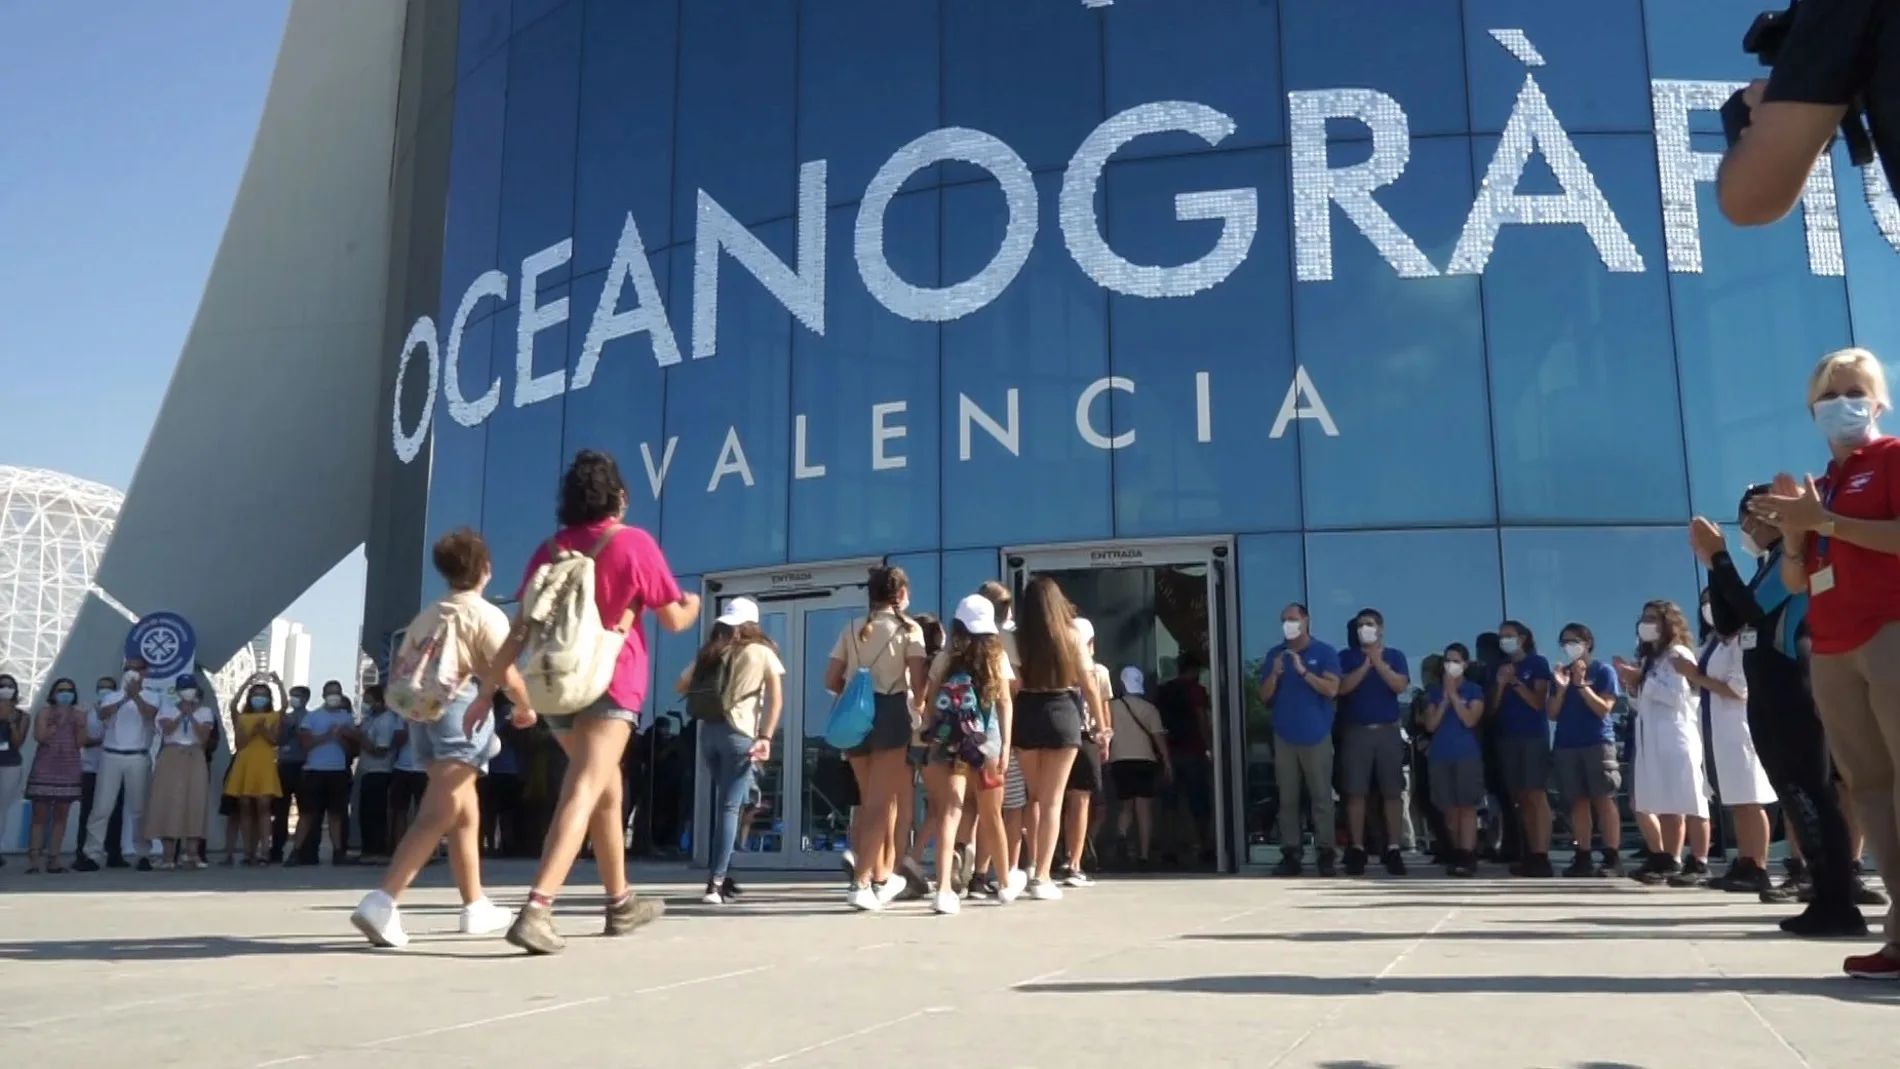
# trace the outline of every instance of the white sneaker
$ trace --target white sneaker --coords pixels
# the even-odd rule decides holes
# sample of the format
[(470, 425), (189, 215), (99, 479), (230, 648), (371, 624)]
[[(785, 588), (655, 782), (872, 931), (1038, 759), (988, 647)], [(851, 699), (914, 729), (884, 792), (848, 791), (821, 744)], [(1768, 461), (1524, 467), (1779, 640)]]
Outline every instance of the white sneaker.
[(852, 908), (865, 912), (874, 912), (883, 909), (883, 904), (876, 893), (869, 886), (853, 886), (848, 893), (846, 901)]
[(1012, 869), (1000, 885), (997, 898), (1000, 903), (1007, 904), (1015, 901), (1023, 892), (1028, 881), (1026, 873), (1019, 869)]
[(1061, 888), (1054, 883), (1046, 880), (1034, 880), (1027, 885), (1027, 893), (1032, 900), (1043, 901), (1059, 901), (1064, 897)]
[(876, 888), (874, 893), (881, 906), (887, 905), (902, 895), (908, 886), (908, 882), (905, 877), (899, 874), (893, 873), (883, 885)]
[(408, 938), (402, 927), (398, 907), (391, 897), (377, 889), (364, 897), (350, 916), (350, 922), (375, 946), (385, 948), (400, 948), (408, 944)]
[(1063, 880), (1063, 884), (1070, 888), (1084, 888), (1092, 886), (1096, 882), (1080, 870), (1075, 870)]
[(485, 935), (507, 930), (511, 926), (513, 918), (510, 912), (484, 898), (462, 908), (459, 929), (462, 934), (475, 935)]
[(953, 891), (943, 890), (934, 895), (933, 908), (939, 915), (954, 915), (960, 912), (961, 899)]
[(718, 887), (709, 887), (702, 896), (701, 901), (703, 905), (722, 906), (728, 903)]

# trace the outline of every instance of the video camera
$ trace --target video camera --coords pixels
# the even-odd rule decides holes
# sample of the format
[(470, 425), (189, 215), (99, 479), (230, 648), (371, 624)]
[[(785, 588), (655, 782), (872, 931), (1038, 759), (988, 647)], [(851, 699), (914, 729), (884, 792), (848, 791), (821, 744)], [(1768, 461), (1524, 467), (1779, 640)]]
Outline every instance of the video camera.
[[(1786, 9), (1759, 14), (1744, 35), (1743, 51), (1756, 57), (1763, 66), (1772, 69), (1778, 64), (1783, 46), (1801, 0), (1792, 0)], [(1876, 150), (1866, 123), (1866, 108), (1864, 99), (1856, 96), (1843, 118), (1840, 130), (1854, 166), (1864, 167), (1876, 161)], [(1745, 90), (1735, 93), (1720, 111), (1728, 144), (1733, 146), (1750, 120), (1750, 110), (1743, 99)]]

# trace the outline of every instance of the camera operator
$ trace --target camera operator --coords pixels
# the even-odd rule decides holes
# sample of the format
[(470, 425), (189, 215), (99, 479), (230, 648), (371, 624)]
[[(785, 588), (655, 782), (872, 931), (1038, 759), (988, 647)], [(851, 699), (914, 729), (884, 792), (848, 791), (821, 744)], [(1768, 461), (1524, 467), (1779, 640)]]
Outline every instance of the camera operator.
[(1894, 168), (1900, 161), (1900, 0), (1797, 0), (1786, 10), (1761, 16), (1748, 32), (1744, 47), (1771, 68), (1770, 76), (1737, 93), (1721, 111), (1730, 146), (1717, 177), (1718, 202), (1723, 215), (1738, 226), (1764, 225), (1782, 219), (1795, 205), (1815, 164), (1839, 130), (1845, 134), (1856, 165), (1866, 166), (1877, 147), (1891, 187), (1900, 190)]

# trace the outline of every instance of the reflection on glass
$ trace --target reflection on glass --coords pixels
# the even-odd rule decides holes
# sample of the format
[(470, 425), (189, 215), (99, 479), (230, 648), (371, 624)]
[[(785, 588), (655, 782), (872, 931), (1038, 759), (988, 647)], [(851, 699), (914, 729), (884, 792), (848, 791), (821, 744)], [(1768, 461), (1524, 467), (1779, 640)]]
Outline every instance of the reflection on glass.
[(1273, 771), (1271, 716), (1259, 693), (1258, 683), (1265, 652), (1281, 640), (1279, 614), (1288, 603), (1306, 601), (1303, 540), (1299, 534), (1246, 535), (1236, 540), (1241, 662), (1240, 680), (1242, 707), (1245, 711), (1242, 762), (1243, 824), (1247, 846), (1243, 861), (1250, 864), (1271, 863), (1277, 856), (1277, 790)]
[[(782, 730), (776, 734), (770, 756), (764, 763), (755, 765), (754, 790), (740, 812), (738, 850), (754, 853), (781, 853), (785, 848), (785, 791), (783, 758), (785, 734)], [(789, 615), (785, 612), (767, 612), (761, 614), (760, 627), (784, 655), (790, 648)], [(788, 723), (792, 714), (790, 707), (798, 697), (788, 689), (783, 696), (787, 707), (782, 713), (781, 723)]]
[(842, 752), (825, 742), (824, 731), (834, 697), (824, 687), (830, 654), (837, 638), (860, 612), (854, 608), (811, 610), (804, 615), (805, 629), (800, 680), (793, 681), (800, 695), (803, 742), (803, 790), (800, 838), (803, 849), (809, 852), (843, 851), (847, 847), (851, 804), (857, 792)]

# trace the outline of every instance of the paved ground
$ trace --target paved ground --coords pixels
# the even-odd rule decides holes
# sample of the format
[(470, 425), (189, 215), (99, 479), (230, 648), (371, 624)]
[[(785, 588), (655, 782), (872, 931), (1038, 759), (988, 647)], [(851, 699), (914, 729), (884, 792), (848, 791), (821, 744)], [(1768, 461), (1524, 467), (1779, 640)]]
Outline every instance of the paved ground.
[[(837, 887), (806, 882), (757, 883), (748, 906), (716, 910), (697, 905), (678, 868), (649, 873), (677, 903), (666, 920), (624, 941), (598, 939), (598, 887), (564, 900), (569, 952), (555, 959), (523, 959), (502, 941), (434, 933), (454, 925), (445, 870), (432, 868), (407, 911), (414, 942), (405, 952), (370, 952), (345, 922), (365, 872), (342, 870), (22, 877), (16, 864), (0, 872), (0, 1061), (24, 1069), (138, 1066), (329, 1069), (394, 1056), (405, 1067), (752, 1069), (769, 1066), (1201, 1067), (1369, 1069), (1496, 1069), (1859, 1066), (1892, 1058), (1900, 991), (1835, 978), (1846, 946), (1789, 942), (1773, 930), (1774, 911), (1731, 896), (1613, 884), (1409, 881), (1127, 880), (1072, 893), (1065, 902), (972, 907), (948, 920), (912, 904), (875, 917), (845, 913)], [(502, 902), (517, 901), (528, 870), (506, 865), (492, 874)]]

